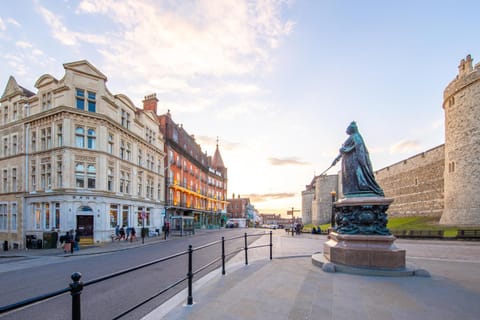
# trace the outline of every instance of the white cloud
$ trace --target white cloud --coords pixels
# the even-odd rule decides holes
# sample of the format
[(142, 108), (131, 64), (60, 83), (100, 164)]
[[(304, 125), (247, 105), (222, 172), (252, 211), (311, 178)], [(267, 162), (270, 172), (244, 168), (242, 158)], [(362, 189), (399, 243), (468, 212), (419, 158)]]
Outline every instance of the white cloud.
[(17, 47), (22, 48), (31, 48), (34, 46), (30, 43), (25, 41), (18, 41), (15, 43)]
[(402, 140), (392, 146), (391, 145), (390, 152), (392, 154), (407, 153), (416, 152), (422, 149), (420, 143), (416, 140)]
[(49, 26), (51, 30), (53, 37), (58, 40), (64, 45), (69, 46), (76, 46), (83, 42), (97, 44), (105, 44), (107, 43), (106, 39), (102, 36), (94, 33), (77, 32), (69, 30), (62, 21), (63, 20), (61, 16), (55, 14), (49, 10), (43, 7), (39, 6), (37, 8), (40, 14), (45, 21)]
[[(282, 2), (274, 0), (245, 1), (233, 0), (218, 1), (202, 0), (198, 1), (164, 2), (143, 0), (103, 1), (84, 0), (78, 5), (77, 14), (103, 15), (112, 20), (118, 32), (113, 35), (108, 47), (100, 47), (99, 51), (106, 60), (105, 71), (113, 77), (132, 78), (142, 78), (154, 85), (159, 83), (182, 90), (191, 91), (193, 87), (187, 83), (194, 77), (205, 75), (216, 77), (247, 74), (267, 70), (270, 62), (269, 53), (285, 35), (291, 32), (293, 23), (282, 21), (280, 11)], [(240, 84), (235, 87), (223, 87), (228, 91), (250, 92), (258, 90), (254, 85)], [(54, 29), (63, 30), (59, 25)], [(118, 69), (129, 70), (127, 73)]]

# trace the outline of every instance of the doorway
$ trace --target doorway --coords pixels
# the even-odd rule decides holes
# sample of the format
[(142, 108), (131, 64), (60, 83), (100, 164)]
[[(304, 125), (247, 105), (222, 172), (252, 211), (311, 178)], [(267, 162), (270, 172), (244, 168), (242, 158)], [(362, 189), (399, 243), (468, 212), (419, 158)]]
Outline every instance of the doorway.
[(80, 237), (80, 243), (82, 244), (93, 243), (93, 230), (94, 216), (92, 215), (77, 215), (77, 230), (78, 234)]

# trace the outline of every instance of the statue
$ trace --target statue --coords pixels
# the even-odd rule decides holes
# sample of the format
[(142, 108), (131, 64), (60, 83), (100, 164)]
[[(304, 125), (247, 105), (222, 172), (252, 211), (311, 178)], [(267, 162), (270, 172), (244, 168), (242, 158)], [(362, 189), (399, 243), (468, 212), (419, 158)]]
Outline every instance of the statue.
[(342, 183), (343, 193), (346, 198), (355, 197), (378, 196), (383, 197), (384, 193), (376, 181), (374, 175), (368, 152), (362, 137), (359, 132), (355, 121), (352, 121), (346, 130), (346, 132), (349, 136), (340, 149), (340, 153), (331, 165), (334, 166), (342, 158)]

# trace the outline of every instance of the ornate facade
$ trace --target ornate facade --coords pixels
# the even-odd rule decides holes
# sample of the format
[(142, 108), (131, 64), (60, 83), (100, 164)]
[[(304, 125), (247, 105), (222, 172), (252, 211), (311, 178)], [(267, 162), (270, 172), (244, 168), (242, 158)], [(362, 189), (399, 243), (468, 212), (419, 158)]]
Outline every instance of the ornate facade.
[(2, 173), (2, 186), (0, 196), (0, 239), (10, 241), (10, 247), (24, 247), (26, 236), (34, 236), (42, 241), (52, 229), (61, 233), (76, 229), (85, 243), (108, 241), (117, 225), (135, 228), (159, 228), (163, 223), (162, 216), (165, 190), (164, 181), (164, 142), (155, 114), (136, 108), (129, 98), (122, 94), (112, 95), (106, 87), (107, 77), (85, 60), (64, 64), (65, 76), (59, 80), (48, 74), (41, 76), (35, 84), (36, 94), (24, 89), (11, 76), (0, 100), (1, 119), (0, 123), (1, 143), (0, 169)]

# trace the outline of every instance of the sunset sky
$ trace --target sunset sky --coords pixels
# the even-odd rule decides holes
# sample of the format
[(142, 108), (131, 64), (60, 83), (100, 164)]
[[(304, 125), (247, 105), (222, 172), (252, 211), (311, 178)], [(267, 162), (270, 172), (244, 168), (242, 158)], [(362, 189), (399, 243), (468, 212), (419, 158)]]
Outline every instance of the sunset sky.
[[(261, 213), (284, 213), (291, 208), (300, 209), (302, 192), (315, 175), (328, 168), (346, 137), (345, 129), (352, 120), (356, 120), (376, 170), (444, 143), (443, 90), (456, 75), (459, 61), (470, 53), (476, 63), (480, 62), (480, 1), (348, 1), (214, 0), (182, 1), (141, 0), (27, 1), (0, 1), (0, 89), (2, 94), (10, 75), (14, 76), (19, 84), (35, 92), (34, 84), (40, 76), (47, 73), (59, 79), (64, 76), (63, 63), (86, 59), (108, 77), (107, 87), (114, 94), (124, 93), (140, 108), (145, 95), (157, 93), (160, 115), (170, 110), (174, 121), (194, 135), (204, 151), (213, 156), (217, 137), (224, 162), (229, 171), (228, 193), (248, 197)], [(338, 165), (328, 173), (337, 173)]]

